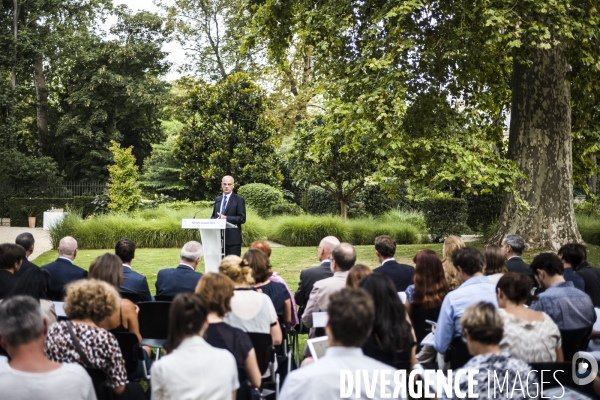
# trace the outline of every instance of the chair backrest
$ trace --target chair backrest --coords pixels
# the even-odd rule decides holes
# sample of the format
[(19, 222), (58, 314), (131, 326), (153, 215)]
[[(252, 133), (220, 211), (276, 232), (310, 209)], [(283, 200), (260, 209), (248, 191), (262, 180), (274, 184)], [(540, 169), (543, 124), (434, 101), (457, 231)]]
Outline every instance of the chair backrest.
[(158, 296), (155, 296), (156, 301), (161, 301), (172, 302), (174, 298), (173, 296), (159, 295), (161, 296), (156, 295)]
[(61, 289), (61, 291), (56, 291), (48, 290), (47, 292), (47, 296), (49, 300), (62, 302), (64, 297), (64, 293)]
[(139, 307), (138, 317), (140, 334), (145, 339), (157, 339), (166, 340), (168, 336), (169, 320), (170, 302), (158, 302), (141, 302), (136, 305)]
[(137, 335), (131, 332), (112, 332), (116, 339), (119, 345), (125, 364), (126, 370), (129, 377), (136, 372), (137, 366), (140, 359), (140, 346)]
[(253, 387), (247, 376), (245, 369), (242, 367), (238, 367), (238, 378), (240, 386), (237, 391), (236, 400), (252, 400), (252, 391)]
[(410, 316), (415, 333), (418, 347), (421, 342), (431, 331), (431, 325), (424, 321), (428, 320), (436, 322), (438, 318), (441, 307), (440, 307), (424, 309), (420, 308), (411, 308), (411, 314)]
[(127, 299), (131, 301), (135, 304), (141, 302), (141, 298), (138, 293), (124, 292), (120, 292), (120, 296), (124, 299)]
[(560, 330), (561, 335), (562, 339), (562, 347), (564, 358), (564, 360), (570, 361), (575, 353), (582, 350), (585, 351), (587, 348), (589, 343), (590, 337), (592, 331), (592, 327), (586, 327), (586, 328), (570, 330)]
[(260, 333), (256, 333), (248, 332), (248, 336), (249, 336), (252, 342), (256, 355), (259, 368), (262, 376), (269, 369), (269, 364), (273, 362), (275, 357), (275, 351), (274, 347), (272, 343), (272, 338), (270, 334)]
[(104, 371), (96, 368), (89, 368), (85, 367), (86, 371), (90, 377), (96, 394), (97, 400), (112, 400), (114, 397), (113, 392), (108, 383), (108, 377)]
[(462, 337), (455, 337), (452, 341), (445, 355), (445, 361), (450, 363), (450, 367), (454, 370), (458, 369), (464, 366), (472, 357), (465, 342), (462, 339)]

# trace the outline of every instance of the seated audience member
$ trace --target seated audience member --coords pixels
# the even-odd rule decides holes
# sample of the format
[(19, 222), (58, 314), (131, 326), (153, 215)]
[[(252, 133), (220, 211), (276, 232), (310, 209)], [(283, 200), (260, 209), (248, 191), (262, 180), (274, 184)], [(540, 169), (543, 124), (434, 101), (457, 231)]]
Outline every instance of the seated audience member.
[(493, 284), (497, 284), (497, 283), (504, 274), (508, 272), (506, 265), (506, 259), (505, 254), (502, 248), (498, 246), (492, 245), (487, 245), (483, 253), (484, 255), (485, 264), (484, 271), (484, 275), (488, 277)]
[[(347, 278), (349, 271), (356, 261), (356, 253), (354, 248), (348, 243), (341, 243), (335, 247), (332, 253), (331, 267), (334, 274), (332, 277), (315, 282), (311, 293), (302, 319), (305, 326), (309, 328), (313, 327), (312, 314), (316, 312), (322, 312), (327, 311), (330, 295), (345, 287)], [(310, 336), (314, 336), (315, 330), (311, 329)]]
[(452, 263), (452, 257), (455, 251), (465, 247), (465, 243), (463, 241), (459, 236), (455, 236), (451, 235), (446, 238), (444, 242), (442, 250), (442, 254), (443, 258), (442, 263), (447, 281), (449, 286), (449, 290), (453, 290), (457, 288), (461, 283), (456, 269)]
[(96, 396), (92, 382), (86, 371), (79, 365), (71, 363), (60, 363), (52, 361), (46, 358), (44, 351), (48, 323), (37, 301), (29, 296), (15, 296), (0, 303), (0, 345), (5, 348), (11, 358), (10, 362), (0, 360), (0, 400), (30, 400), (34, 399), (55, 400), (69, 399), (78, 400), (96, 400)]
[(203, 251), (202, 245), (196, 241), (190, 241), (185, 244), (182, 249), (180, 255), (180, 264), (175, 268), (163, 269), (159, 271), (155, 285), (156, 289), (156, 297), (163, 296), (172, 298), (179, 293), (193, 292), (203, 274), (195, 271), (202, 259)]
[[(329, 345), (324, 356), (317, 361), (290, 373), (285, 380), (280, 396), (281, 399), (292, 400), (335, 399), (340, 397), (340, 377), (341, 371), (346, 370), (352, 371), (361, 370), (372, 376), (374, 371), (389, 370), (393, 377), (394, 368), (364, 355), (361, 347), (368, 338), (375, 316), (373, 301), (370, 295), (362, 289), (354, 288), (345, 288), (331, 295), (329, 306), (329, 319), (325, 329), (329, 340)], [(381, 380), (377, 379), (375, 383), (375, 398), (379, 398), (381, 390), (380, 384)], [(359, 398), (367, 398), (363, 384)]]
[(448, 293), (443, 301), (434, 335), (434, 347), (437, 352), (444, 355), (454, 337), (460, 337), (462, 330), (460, 327), (460, 318), (469, 306), (480, 301), (485, 301), (497, 304), (495, 285), (491, 283), (489, 279), (481, 273), (484, 266), (484, 260), (483, 255), (480, 251), (473, 247), (467, 247), (456, 250), (452, 258), (453, 264), (457, 270), (459, 278), (463, 283), (456, 289)]
[(362, 346), (363, 354), (396, 368), (407, 368), (406, 362), (411, 366), (415, 364), (415, 340), (406, 311), (395, 290), (395, 286), (388, 276), (381, 274), (371, 274), (362, 279), (357, 286), (363, 289), (371, 295), (374, 303), (375, 316), (372, 330), (367, 340)]
[(231, 311), (225, 316), (224, 321), (227, 324), (240, 329), (246, 332), (271, 334), (274, 346), (282, 343), (282, 331), (279, 325), (277, 315), (271, 299), (266, 294), (255, 291), (250, 285), (255, 282), (252, 277), (252, 270), (244, 260), (237, 256), (230, 255), (223, 258), (219, 267), (219, 272), (227, 276), (233, 281), (235, 286), (233, 298), (231, 300)]
[[(469, 388), (470, 375), (476, 383), (473, 389), (475, 397), (487, 399), (513, 399), (514, 393), (513, 388), (515, 381), (518, 392), (529, 398), (529, 394), (539, 393), (539, 386), (535, 374), (530, 374), (531, 368), (527, 363), (501, 351), (500, 342), (503, 336), (503, 322), (493, 303), (480, 302), (469, 306), (461, 318), (460, 324), (463, 330), (469, 352), (473, 357), (459, 370), (452, 372), (458, 379), (458, 384), (461, 392), (466, 394)], [(441, 399), (456, 398), (461, 398), (466, 396), (459, 397), (453, 385), (453, 397), (447, 397), (445, 391), (442, 395), (438, 390), (438, 395)], [(498, 377), (498, 382), (511, 382), (507, 385), (502, 386), (489, 381)], [(474, 370), (479, 370), (473, 376), (469, 373)], [(464, 373), (458, 376), (459, 371)]]
[(222, 273), (207, 273), (199, 282), (195, 292), (203, 299), (208, 309), (207, 320), (209, 324), (204, 336), (207, 342), (212, 346), (228, 350), (234, 356), (237, 366), (244, 369), (249, 379), (255, 387), (261, 387), (261, 376), (257, 361), (256, 354), (249, 336), (242, 330), (231, 326), (223, 322), (225, 316), (231, 309), (231, 299), (233, 295), (235, 286), (232, 280)]
[(585, 284), (584, 279), (577, 274), (574, 269), (583, 262), (582, 254), (578, 244), (574, 243), (569, 243), (562, 246), (558, 251), (558, 255), (563, 264), (564, 270), (563, 276), (566, 282), (572, 282), (575, 288), (585, 291)]
[(587, 252), (585, 246), (580, 244), (575, 244), (575, 246), (581, 254), (581, 263), (576, 268), (577, 275), (583, 278), (585, 285), (585, 291), (590, 297), (595, 307), (600, 308), (600, 269), (594, 267), (587, 262)]
[(8, 298), (15, 296), (23, 296), (23, 295), (32, 297), (39, 302), (49, 326), (58, 321), (54, 303), (48, 299), (48, 292), (50, 285), (50, 278), (48, 272), (36, 267), (35, 269), (31, 269), (19, 279), (17, 284), (9, 295)]
[[(286, 288), (290, 297), (291, 303), (292, 316), (291, 323), (289, 324), (292, 328), (299, 324), (299, 320), (298, 315), (296, 311), (297, 310), (295, 297), (286, 281), (276, 272), (272, 271), (271, 275), (269, 278), (270, 281), (279, 283), (283, 284)], [(268, 258), (269, 262), (271, 261), (271, 257), (272, 251), (270, 245), (264, 241), (261, 240), (253, 242), (248, 249), (257, 249), (262, 251)]]
[(505, 252), (506, 258), (507, 260), (506, 265), (508, 272), (513, 272), (522, 273), (528, 276), (532, 282), (532, 286), (537, 289), (538, 283), (535, 277), (531, 271), (528, 264), (524, 262), (521, 256), (525, 248), (525, 241), (520, 235), (512, 234), (507, 234), (502, 241), (501, 246)]
[(298, 314), (299, 319), (301, 320), (303, 315), (315, 282), (332, 277), (333, 273), (331, 269), (331, 262), (330, 257), (333, 250), (340, 242), (335, 236), (329, 236), (322, 239), (318, 248), (318, 257), (321, 264), (313, 267), (302, 270), (300, 274), (300, 280), (298, 285), (298, 289), (295, 293), (294, 297), (296, 302), (299, 307)]
[[(86, 367), (97, 368), (104, 371), (115, 394), (119, 395), (123, 398), (130, 398), (134, 399), (143, 398), (143, 392), (138, 384), (128, 384), (124, 360), (118, 343), (114, 336), (104, 329), (99, 327), (100, 322), (118, 311), (120, 298), (115, 288), (108, 283), (92, 279), (77, 281), (67, 285), (64, 308), (66, 314), (70, 321), (61, 321), (54, 324), (49, 329), (46, 342), (46, 356), (51, 360), (56, 362), (79, 363)], [(80, 350), (75, 346), (75, 341), (79, 342)]]
[(408, 286), (413, 283), (414, 268), (412, 266), (405, 264), (401, 264), (394, 260), (394, 256), (396, 251), (396, 241), (391, 237), (387, 235), (383, 235), (375, 238), (375, 245), (376, 255), (381, 265), (381, 266), (373, 270), (374, 273), (380, 273), (389, 276), (396, 286), (396, 291), (399, 292), (405, 291)]
[(203, 337), (208, 326), (207, 318), (208, 310), (206, 305), (200, 297), (193, 293), (181, 293), (174, 298), (170, 311), (169, 335), (167, 342), (167, 349), (169, 353), (153, 364), (151, 379), (152, 400), (204, 399), (235, 399), (236, 391), (239, 387), (238, 376), (235, 358), (229, 351), (211, 346)]
[(124, 273), (124, 277), (123, 282), (120, 288), (120, 292), (127, 293), (134, 293), (139, 295), (141, 301), (152, 301), (153, 299), (151, 295), (147, 279), (144, 275), (132, 270), (131, 263), (135, 256), (136, 245), (130, 240), (125, 238), (118, 241), (115, 248), (115, 253), (122, 261), (122, 265)]
[(25, 272), (31, 269), (39, 269), (39, 267), (27, 259), (32, 254), (34, 250), (35, 240), (31, 233), (20, 233), (15, 240), (15, 244), (21, 245), (25, 250), (25, 255), (21, 266), (15, 275), (20, 278)]
[[(134, 303), (127, 299), (120, 299), (118, 306), (114, 313), (98, 323), (98, 326), (112, 332), (129, 332), (133, 333), (138, 337), (138, 341), (143, 340), (139, 331), (139, 325), (136, 307)], [(89, 271), (89, 278), (107, 282), (116, 290), (120, 289), (123, 279), (123, 268), (120, 258), (112, 254), (107, 253), (98, 257), (91, 263)]]
[(507, 273), (499, 281), (497, 285), (497, 295), (499, 308), (498, 313), (502, 318), (504, 323), (504, 333), (500, 346), (503, 351), (507, 351), (512, 356), (528, 363), (539, 362), (563, 362), (561, 335), (559, 329), (553, 321), (547, 314), (524, 307), (531, 294), (531, 281), (525, 274)]
[(361, 279), (369, 275), (373, 272), (369, 267), (362, 264), (355, 264), (350, 270), (346, 280), (346, 287), (356, 288)]
[(566, 282), (563, 276), (564, 267), (557, 255), (552, 253), (541, 253), (535, 257), (530, 267), (538, 280), (541, 287), (545, 289), (530, 306), (531, 310), (542, 311), (549, 315), (556, 324), (560, 330), (572, 330), (592, 327), (596, 319), (595, 311), (590, 298), (585, 292), (575, 288), (572, 282)]
[(261, 250), (255, 249), (250, 249), (244, 254), (243, 258), (252, 270), (252, 275), (254, 282), (253, 287), (259, 292), (266, 294), (271, 300), (275, 308), (279, 321), (283, 322), (288, 325), (292, 322), (292, 309), (290, 296), (285, 286), (281, 283), (269, 281), (271, 274), (271, 266), (268, 257)]
[(51, 281), (50, 287), (50, 291), (59, 297), (64, 291), (65, 285), (77, 280), (87, 278), (88, 272), (73, 263), (73, 262), (77, 255), (77, 241), (73, 238), (68, 236), (61, 239), (58, 249), (58, 257), (55, 261), (40, 267), (49, 273)]
[(414, 257), (415, 268), (414, 285), (410, 285), (407, 289), (406, 293), (407, 299), (405, 307), (412, 322), (416, 337), (417, 343), (421, 342), (431, 329), (430, 325), (425, 322), (426, 319), (437, 321), (442, 303), (449, 290), (441, 260), (435, 251), (431, 250), (421, 250)]
[(20, 268), (25, 252), (21, 246), (9, 243), (0, 244), (0, 299), (4, 299), (9, 295), (19, 282), (19, 278), (15, 274)]

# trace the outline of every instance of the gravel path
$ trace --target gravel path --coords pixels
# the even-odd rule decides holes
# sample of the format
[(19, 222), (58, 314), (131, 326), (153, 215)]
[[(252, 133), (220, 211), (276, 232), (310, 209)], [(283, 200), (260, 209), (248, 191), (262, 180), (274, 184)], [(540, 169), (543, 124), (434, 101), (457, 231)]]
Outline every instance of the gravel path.
[(35, 246), (33, 254), (28, 259), (31, 261), (41, 254), (52, 249), (49, 233), (41, 228), (10, 227), (2, 226), (0, 228), (0, 243), (14, 243), (15, 239), (20, 233), (27, 232), (33, 234), (35, 241)]

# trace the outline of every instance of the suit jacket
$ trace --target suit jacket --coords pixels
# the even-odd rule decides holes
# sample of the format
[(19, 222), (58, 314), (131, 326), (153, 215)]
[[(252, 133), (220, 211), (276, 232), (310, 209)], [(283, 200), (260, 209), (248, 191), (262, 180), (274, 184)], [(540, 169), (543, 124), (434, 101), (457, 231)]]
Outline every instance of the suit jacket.
[(414, 268), (412, 266), (405, 264), (401, 264), (392, 259), (384, 263), (379, 267), (373, 270), (374, 273), (381, 273), (386, 275), (391, 278), (394, 283), (396, 287), (397, 292), (401, 292), (406, 291), (406, 288), (413, 283), (414, 272)]
[(13, 288), (15, 287), (19, 280), (15, 275), (8, 271), (0, 268), (0, 299), (3, 299), (12, 292)]
[(329, 260), (324, 260), (321, 264), (301, 271), (300, 275), (300, 279), (297, 290), (294, 295), (294, 299), (299, 306), (298, 317), (301, 319), (305, 309), (315, 282), (334, 276), (331, 270), (331, 265)]
[[(224, 213), (227, 217), (227, 222), (237, 225), (239, 228), (229, 228), (225, 229), (225, 245), (237, 245), (242, 244), (242, 231), (241, 226), (246, 220), (246, 215), (245, 200), (240, 196), (235, 193), (231, 193)], [(211, 218), (217, 218), (217, 213), (220, 212), (223, 195), (219, 195), (216, 199)]]
[(24, 257), (20, 268), (15, 274), (15, 276), (19, 277), (23, 276), (26, 271), (35, 268), (39, 268), (39, 267), (28, 260), (27, 257)]
[(121, 292), (130, 293), (137, 293), (140, 297), (141, 301), (153, 301), (149, 288), (149, 286), (146, 277), (139, 273), (133, 270), (129, 267), (123, 266), (124, 272), (124, 279), (120, 289)]
[(530, 277), (533, 287), (539, 287), (538, 283), (533, 273), (530, 269), (528, 264), (524, 262), (520, 256), (516, 256), (507, 260), (506, 264), (508, 272), (515, 272), (524, 274)]
[(204, 275), (195, 271), (189, 266), (181, 264), (175, 268), (163, 269), (159, 271), (155, 285), (156, 289), (156, 296), (166, 296), (173, 297), (179, 293), (194, 292), (199, 279)]
[(311, 328), (311, 337), (314, 337), (314, 332), (312, 314), (316, 312), (322, 312), (327, 311), (330, 295), (345, 288), (346, 284), (346, 281), (349, 271), (339, 271), (334, 273), (332, 277), (321, 280), (315, 283), (310, 295), (302, 320), (305, 326)]
[(72, 262), (64, 258), (57, 258), (57, 260), (41, 267), (41, 268), (49, 273), (51, 282), (50, 285), (50, 290), (53, 292), (62, 293), (65, 285), (76, 280), (87, 278), (88, 272), (82, 268), (73, 264)]

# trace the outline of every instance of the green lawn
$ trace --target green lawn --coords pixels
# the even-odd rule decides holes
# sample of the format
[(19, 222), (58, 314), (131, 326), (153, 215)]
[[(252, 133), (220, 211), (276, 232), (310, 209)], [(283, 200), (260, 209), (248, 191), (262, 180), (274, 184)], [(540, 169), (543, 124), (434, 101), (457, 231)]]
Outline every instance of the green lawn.
[[(273, 270), (283, 277), (294, 292), (297, 287), (300, 271), (318, 263), (317, 256), (317, 247), (283, 247), (281, 248), (273, 248), (272, 259)], [(159, 269), (175, 267), (178, 263), (180, 249), (137, 249), (135, 258), (132, 264), (133, 269), (145, 275), (148, 279), (153, 294), (155, 290), (154, 284)], [(403, 245), (397, 247), (396, 260), (412, 265), (412, 259), (418, 250), (425, 248), (436, 250), (441, 256), (442, 244), (418, 244), (416, 245)], [(106, 252), (114, 252), (114, 250), (80, 250), (74, 263), (88, 270), (92, 261), (98, 256)], [(373, 246), (356, 246), (357, 254), (357, 262), (373, 267), (378, 266)], [(600, 246), (588, 245), (589, 254), (588, 258), (591, 264), (600, 266)], [(41, 255), (32, 262), (38, 265), (43, 265), (54, 260), (57, 255), (56, 251), (50, 251)], [(524, 254), (525, 261), (529, 262), (538, 251), (532, 250)], [(482, 249), (485, 244), (480, 241), (469, 244)], [(199, 266), (199, 272), (204, 272), (204, 263)]]

